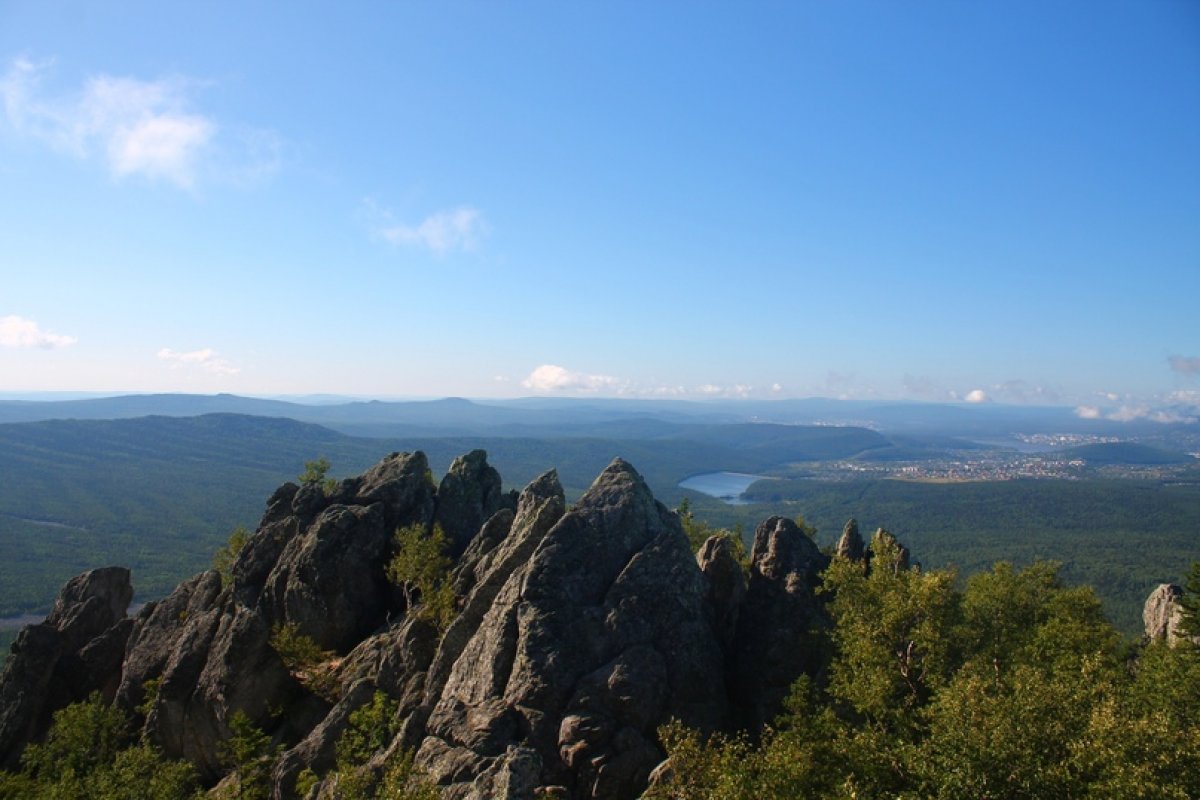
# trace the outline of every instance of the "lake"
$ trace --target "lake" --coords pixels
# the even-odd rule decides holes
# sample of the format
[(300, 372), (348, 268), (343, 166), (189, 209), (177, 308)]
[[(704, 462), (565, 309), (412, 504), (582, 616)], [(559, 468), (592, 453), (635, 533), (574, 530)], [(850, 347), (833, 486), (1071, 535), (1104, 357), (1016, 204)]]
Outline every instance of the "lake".
[(753, 483), (758, 480), (764, 479), (764, 476), (732, 472), (717, 472), (697, 475), (688, 478), (678, 484), (680, 488), (696, 491), (719, 499), (729, 504), (746, 504), (750, 501), (741, 500), (741, 494)]

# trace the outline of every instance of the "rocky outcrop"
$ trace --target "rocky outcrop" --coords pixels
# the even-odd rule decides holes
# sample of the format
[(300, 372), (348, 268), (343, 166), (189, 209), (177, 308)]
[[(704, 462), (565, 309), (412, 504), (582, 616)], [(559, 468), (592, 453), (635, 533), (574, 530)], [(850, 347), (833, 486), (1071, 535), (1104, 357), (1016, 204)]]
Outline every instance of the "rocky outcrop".
[(736, 554), (733, 540), (729, 536), (719, 535), (708, 538), (696, 554), (697, 565), (707, 580), (707, 601), (712, 614), (713, 626), (723, 650), (727, 652), (732, 649), (736, 633), (738, 619), (746, 592), (746, 580)]
[(145, 604), (135, 619), (125, 653), (121, 680), (116, 697), (117, 703), (130, 712), (144, 703), (147, 684), (160, 678), (189, 620), (212, 608), (222, 588), (220, 574), (209, 570), (183, 582), (165, 599)]
[(442, 527), (450, 547), (450, 555), (455, 558), (461, 555), (485, 521), (502, 508), (515, 509), (517, 501), (516, 492), (503, 493), (500, 474), (487, 463), (485, 450), (474, 450), (455, 459), (438, 487), (435, 522)]
[[(1185, 636), (1181, 627), (1184, 611), (1182, 601), (1184, 590), (1178, 585), (1164, 583), (1155, 588), (1146, 600), (1143, 611), (1145, 637), (1150, 640), (1164, 640), (1173, 645)], [(1200, 637), (1193, 637), (1193, 641), (1200, 645)]]
[[(554, 787), (565, 796), (618, 798), (638, 795), (662, 755), (655, 742), (655, 727), (670, 716), (709, 730), (724, 716), (720, 649), (705, 607), (706, 588), (676, 516), (654, 500), (641, 478), (627, 463), (617, 460), (606, 469), (575, 506), (546, 531), (527, 559), (497, 560), (496, 580), (482, 582), (475, 591), (496, 592), (454, 661), (429, 717), (415, 761), (445, 787), (444, 796), (466, 798), (531, 797), (534, 787)], [(509, 540), (523, 527), (520, 508)]]
[(818, 646), (817, 630), (829, 624), (823, 605), (814, 593), (829, 559), (793, 520), (772, 516), (757, 527), (751, 555), (750, 574), (745, 602), (739, 617), (729, 673), (729, 691), (737, 727), (755, 731), (778, 715), (791, 685), (803, 674), (815, 674), (822, 664), (824, 654)]
[(864, 557), (864, 542), (860, 534), (857, 519), (850, 518), (844, 526), (843, 532), (836, 545), (835, 552), (837, 556), (853, 561), (861, 561)]
[(15, 766), (26, 744), (40, 737), (48, 726), (52, 713), (97, 691), (109, 700), (116, 693), (126, 643), (133, 625), (125, 616), (133, 592), (128, 569), (110, 567), (86, 572), (70, 580), (62, 589), (50, 613), (43, 623), (25, 628), (14, 642), (10, 658), (0, 679), (0, 765), (10, 768)]

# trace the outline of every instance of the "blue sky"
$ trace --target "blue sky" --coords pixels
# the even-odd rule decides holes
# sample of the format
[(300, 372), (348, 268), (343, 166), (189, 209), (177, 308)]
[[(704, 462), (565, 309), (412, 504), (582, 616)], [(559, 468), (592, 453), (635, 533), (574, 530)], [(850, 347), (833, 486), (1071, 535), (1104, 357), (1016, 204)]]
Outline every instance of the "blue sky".
[(812, 396), (1074, 404), (1086, 414), (1143, 414), (1200, 404), (1200, 5), (1193, 2), (711, 3), (64, 3), (0, 2), (0, 390), (174, 391), (402, 396), (567, 394), (677, 397)]

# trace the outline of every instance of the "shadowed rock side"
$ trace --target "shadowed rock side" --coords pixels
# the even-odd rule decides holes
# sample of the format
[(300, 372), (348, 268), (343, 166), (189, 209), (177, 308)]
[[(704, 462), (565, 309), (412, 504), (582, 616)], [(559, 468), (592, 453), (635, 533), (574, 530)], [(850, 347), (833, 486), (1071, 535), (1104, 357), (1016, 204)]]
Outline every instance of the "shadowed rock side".
[(707, 600), (712, 613), (713, 625), (723, 651), (728, 652), (732, 649), (736, 635), (738, 619), (746, 592), (746, 582), (731, 539), (723, 534), (707, 539), (696, 554), (697, 565), (707, 580), (708, 587)]
[(117, 689), (126, 642), (134, 623), (125, 616), (133, 592), (129, 571), (118, 566), (89, 571), (72, 579), (63, 588), (45, 622), (22, 629), (13, 645), (11, 656), (0, 679), (0, 767), (15, 768), (26, 744), (44, 733), (54, 711), (84, 699), (93, 691), (99, 691), (110, 700)]
[(816, 643), (815, 629), (830, 624), (823, 605), (814, 592), (830, 560), (791, 519), (772, 516), (757, 527), (751, 555), (750, 574), (745, 601), (739, 616), (729, 671), (729, 693), (737, 726), (756, 731), (776, 717), (791, 686), (803, 674), (815, 674), (821, 665), (823, 655)]

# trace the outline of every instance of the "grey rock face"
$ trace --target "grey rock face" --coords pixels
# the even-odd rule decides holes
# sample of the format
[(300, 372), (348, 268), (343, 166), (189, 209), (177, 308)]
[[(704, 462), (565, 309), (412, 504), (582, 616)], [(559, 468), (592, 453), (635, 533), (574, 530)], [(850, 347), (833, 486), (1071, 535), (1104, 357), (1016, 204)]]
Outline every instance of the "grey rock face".
[(842, 535), (836, 545), (835, 554), (840, 557), (853, 561), (861, 561), (864, 556), (864, 542), (860, 534), (857, 519), (851, 518), (846, 523)]
[(212, 608), (221, 590), (221, 579), (217, 572), (208, 570), (180, 584), (166, 599), (146, 604), (133, 622), (133, 627), (127, 645), (122, 671), (122, 675), (116, 698), (118, 704), (130, 712), (145, 700), (145, 684), (160, 677), (172, 652), (183, 634), (188, 620)]
[(128, 569), (109, 567), (83, 573), (65, 584), (45, 622), (24, 628), (14, 643), (11, 657), (0, 679), (0, 766), (15, 767), (26, 744), (44, 733), (54, 711), (85, 698), (93, 691), (101, 691), (110, 699), (117, 688), (125, 645), (133, 624), (124, 618), (133, 592)]
[(44, 723), (43, 710), (54, 669), (63, 651), (62, 636), (51, 626), (44, 623), (28, 626), (19, 633), (12, 646), (11, 656), (0, 680), (0, 766), (10, 769), (16, 768), (25, 745), (39, 734)]
[[(270, 644), (273, 627), (289, 623), (322, 648), (345, 652), (361, 642), (398, 610), (384, 572), (396, 526), (432, 523), (434, 492), (424, 454), (394, 453), (357, 478), (345, 480), (328, 497), (322, 485), (284, 486), (273, 495), (262, 523), (232, 565), (232, 584), (223, 590), (214, 572), (200, 576), (158, 605), (141, 623), (128, 659), (135, 668), (122, 690), (128, 704), (139, 695), (133, 682), (159, 671), (161, 683), (146, 725), (146, 732), (169, 756), (190, 759), (209, 781), (220, 776), (219, 743), (229, 735), (228, 721), (235, 712), (245, 712), (254, 723), (291, 744), (306, 736), (330, 710), (328, 704), (313, 697), (291, 676)], [(314, 718), (311, 726), (288, 724), (297, 717)]]
[(728, 652), (732, 647), (736, 633), (738, 619), (746, 592), (746, 583), (741, 566), (735, 554), (733, 542), (724, 536), (714, 536), (706, 540), (696, 555), (697, 564), (708, 581), (707, 599), (713, 613), (714, 627), (723, 649)]
[(794, 681), (803, 674), (814, 674), (822, 662), (822, 654), (815, 644), (814, 629), (829, 624), (824, 609), (813, 593), (829, 560), (792, 520), (781, 517), (771, 517), (757, 527), (751, 555), (750, 577), (745, 601), (739, 618), (730, 674), (729, 688), (736, 726), (756, 730), (773, 719), (782, 709), (782, 702)]
[(124, 617), (133, 593), (129, 570), (122, 567), (110, 567), (88, 571), (72, 579), (63, 587), (45, 623), (58, 630), (68, 651), (76, 651)]
[(1163, 639), (1172, 644), (1180, 638), (1181, 634), (1179, 629), (1183, 611), (1180, 601), (1183, 595), (1183, 588), (1174, 584), (1160, 584), (1149, 596), (1144, 604), (1143, 617), (1146, 638), (1153, 640)]
[(705, 606), (707, 585), (695, 563), (676, 517), (653, 498), (638, 474), (619, 459), (607, 468), (574, 508), (553, 523), (524, 562), (516, 556), (518, 532), (539, 527), (524, 522), (536, 516), (530, 508), (554, 502), (526, 489), (510, 536), (498, 550), (513, 544), (512, 558), (497, 557), (494, 582), (486, 577), (475, 590), (481, 600), (494, 592), (478, 624), (453, 661), (428, 720), (416, 761), (446, 787), (444, 797), (532, 797), (534, 788), (555, 786), (573, 797), (633, 797), (644, 788), (646, 777), (663, 756), (654, 742), (654, 726), (672, 715), (700, 728), (713, 728), (724, 715), (720, 649)]
[(441, 525), (450, 546), (450, 554), (454, 559), (461, 555), (486, 521), (502, 508), (515, 509), (517, 498), (515, 493), (503, 493), (500, 474), (487, 463), (484, 450), (474, 450), (455, 459), (438, 487), (435, 523)]

